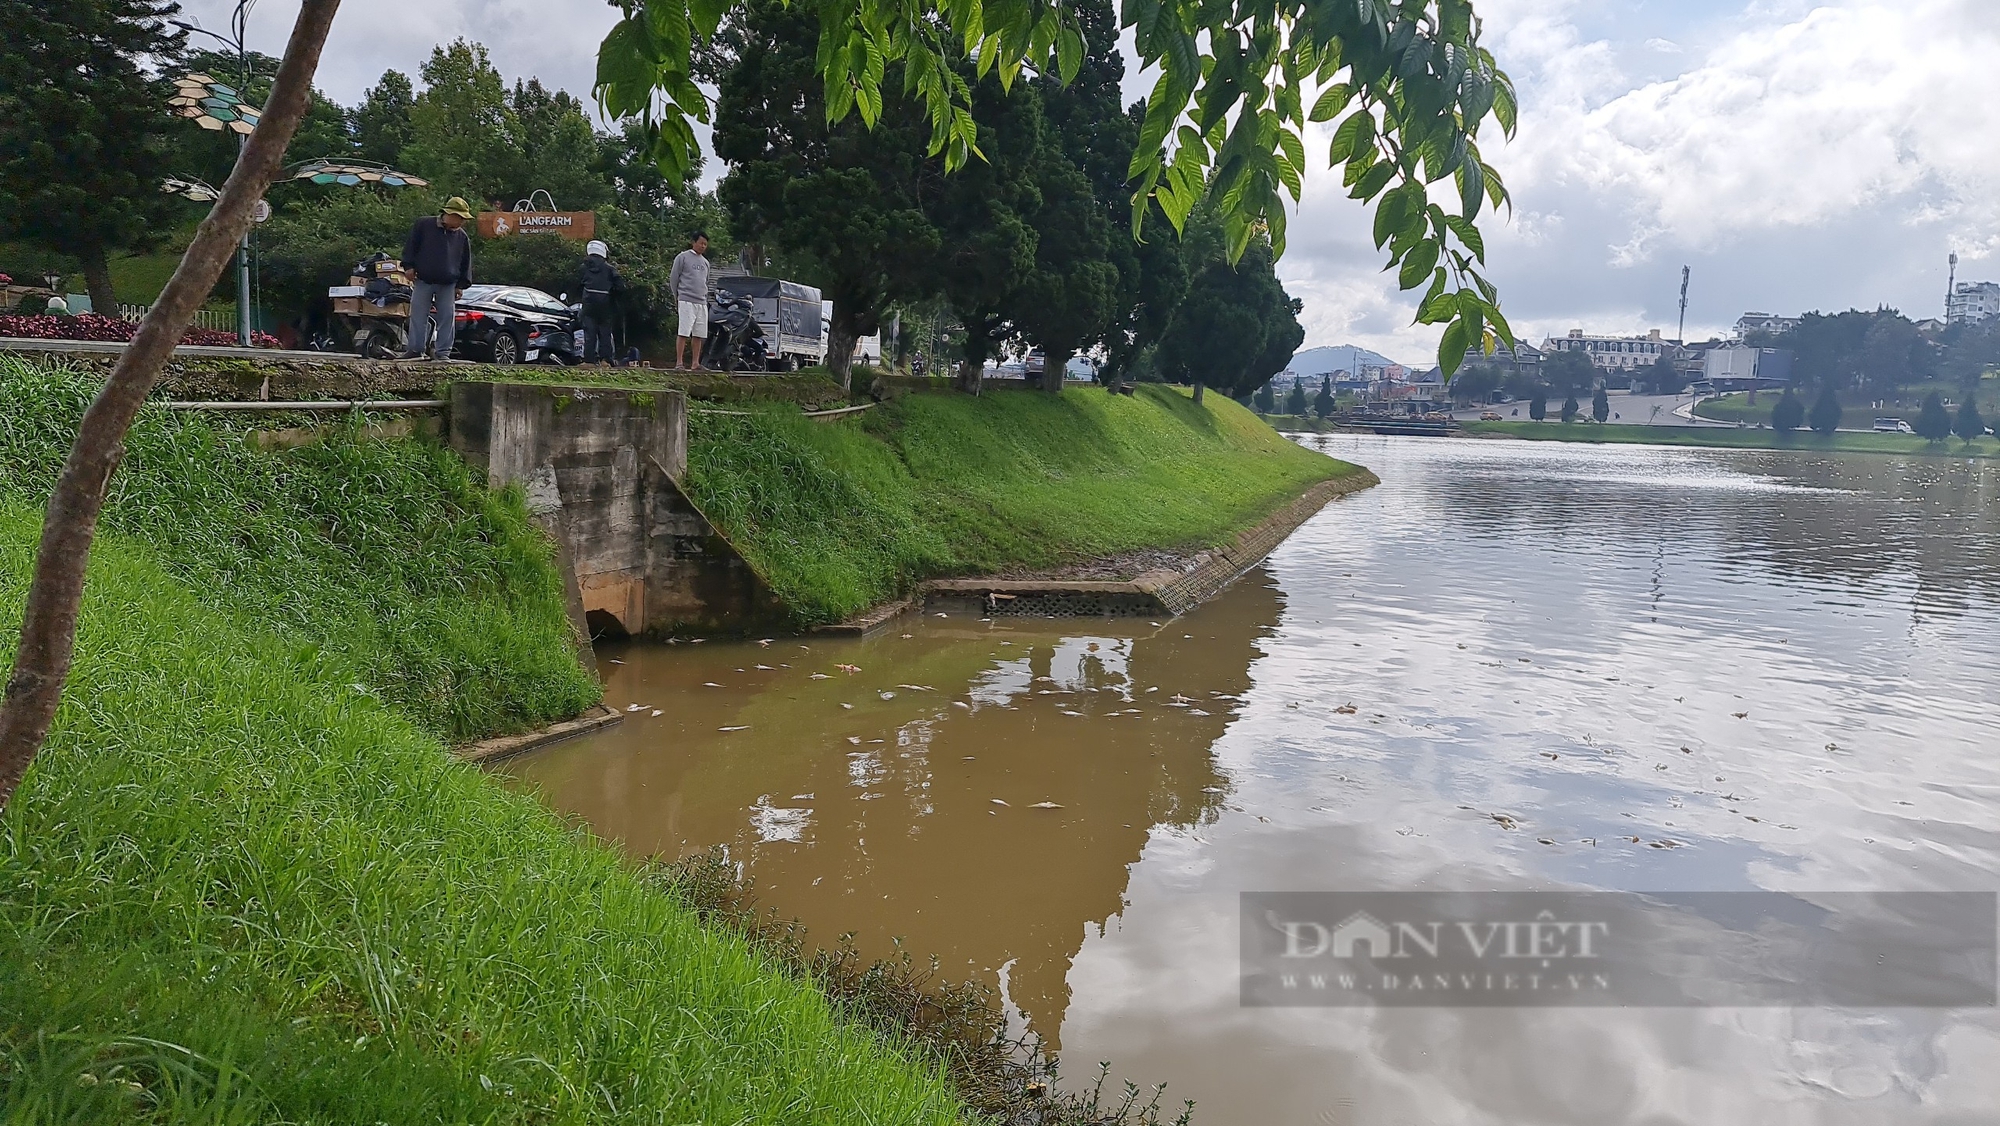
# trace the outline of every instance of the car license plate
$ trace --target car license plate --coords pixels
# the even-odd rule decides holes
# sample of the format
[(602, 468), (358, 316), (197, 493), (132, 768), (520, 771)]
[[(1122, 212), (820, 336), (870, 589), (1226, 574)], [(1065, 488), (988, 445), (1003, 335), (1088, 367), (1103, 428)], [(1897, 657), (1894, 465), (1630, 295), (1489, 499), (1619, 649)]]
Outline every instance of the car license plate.
[(524, 358), (526, 362), (532, 363), (536, 361), (539, 357), (541, 353), (539, 349), (530, 349), (525, 352)]

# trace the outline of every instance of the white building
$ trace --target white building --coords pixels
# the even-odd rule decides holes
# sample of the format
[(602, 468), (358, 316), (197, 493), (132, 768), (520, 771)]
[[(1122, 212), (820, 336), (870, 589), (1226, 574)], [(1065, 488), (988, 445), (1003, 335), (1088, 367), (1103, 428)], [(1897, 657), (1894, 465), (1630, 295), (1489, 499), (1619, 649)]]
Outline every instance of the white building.
[(1595, 367), (1602, 370), (1627, 372), (1650, 365), (1663, 355), (1674, 356), (1675, 344), (1663, 340), (1660, 330), (1653, 330), (1645, 337), (1621, 337), (1586, 335), (1581, 328), (1571, 329), (1565, 338), (1548, 338), (1541, 349), (1545, 354), (1566, 351), (1585, 352)]
[(1965, 321), (1981, 321), (2000, 314), (2000, 284), (1989, 282), (1968, 283), (1956, 283), (1947, 301), (1946, 320), (1949, 325)]
[(1787, 317), (1753, 311), (1744, 313), (1734, 325), (1734, 334), (1737, 339), (1741, 339), (1753, 332), (1780, 334), (1796, 328), (1802, 322), (1800, 317)]

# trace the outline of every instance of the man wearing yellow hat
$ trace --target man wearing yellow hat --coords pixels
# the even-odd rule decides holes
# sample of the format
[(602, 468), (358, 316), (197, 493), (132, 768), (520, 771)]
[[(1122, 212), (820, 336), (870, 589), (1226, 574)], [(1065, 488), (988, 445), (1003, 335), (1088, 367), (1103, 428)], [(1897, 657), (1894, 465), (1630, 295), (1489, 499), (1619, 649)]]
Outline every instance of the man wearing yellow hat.
[(413, 226), (402, 251), (401, 265), (414, 279), (405, 359), (425, 359), (433, 344), (432, 322), (436, 324), (433, 356), (438, 361), (449, 360), (454, 340), (456, 299), (472, 283), (470, 238), (463, 225), (474, 216), (462, 196), (448, 199), (439, 215), (420, 218)]

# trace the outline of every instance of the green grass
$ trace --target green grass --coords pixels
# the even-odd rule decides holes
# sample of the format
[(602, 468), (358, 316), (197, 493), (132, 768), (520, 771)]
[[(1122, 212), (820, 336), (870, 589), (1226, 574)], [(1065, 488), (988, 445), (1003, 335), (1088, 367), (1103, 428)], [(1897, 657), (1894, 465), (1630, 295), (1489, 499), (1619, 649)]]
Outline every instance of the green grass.
[[(276, 454), (252, 453), (210, 422), (148, 412), (136, 429), (94, 554), (72, 677), (50, 742), (0, 822), (0, 1119), (11, 1122), (945, 1123), (959, 1112), (945, 1080), (836, 1016), (810, 984), (780, 974), (524, 796), (511, 795), (447, 755), (443, 741), (574, 711), (597, 691), (571, 658), (555, 573), (516, 496), (484, 494), (445, 453), (422, 443), (342, 439)], [(83, 394), (80, 377), (0, 360), (0, 621), (18, 622), (45, 487)], [(0, 633), (0, 665), (11, 660), (12, 628)]]
[(1638, 444), (1730, 448), (1873, 453), (1991, 458), (2000, 457), (2000, 441), (1990, 436), (1968, 444), (1955, 437), (1941, 443), (1931, 443), (1915, 435), (1841, 431), (1829, 437), (1803, 430), (1789, 435), (1767, 429), (1707, 427), (1685, 427), (1545, 422), (1462, 422), (1464, 433), (1529, 439), (1614, 444)]
[(690, 488), (696, 500), (805, 622), (836, 620), (904, 592), (923, 578), (1052, 565), (1144, 548), (1217, 544), (1315, 482), (1357, 470), (1286, 441), (1246, 409), (1216, 394), (1199, 406), (1178, 389), (1149, 384), (1130, 397), (1076, 389), (1057, 397), (1030, 391), (906, 395), (854, 420), (823, 424), (772, 409), (748, 417), (696, 414), (690, 420)]
[[(1942, 383), (1910, 385), (1901, 391), (1901, 398), (1876, 409), (1865, 404), (1845, 403), (1844, 423), (1849, 426), (1865, 425), (1875, 416), (1898, 417), (1914, 423), (1924, 398), (1934, 391), (1947, 401), (1954, 403), (1966, 393), (1962, 386)], [(1715, 421), (1740, 422), (1748, 425), (1769, 424), (1772, 409), (1779, 400), (1781, 392), (1761, 391), (1755, 404), (1750, 404), (1746, 393), (1736, 392), (1701, 400), (1694, 409), (1697, 416)], [(1995, 395), (1993, 388), (1982, 386), (1979, 392), (1979, 409), (1989, 420), (2000, 411), (2000, 396)], [(1809, 409), (1814, 398), (1809, 394), (1802, 400)]]

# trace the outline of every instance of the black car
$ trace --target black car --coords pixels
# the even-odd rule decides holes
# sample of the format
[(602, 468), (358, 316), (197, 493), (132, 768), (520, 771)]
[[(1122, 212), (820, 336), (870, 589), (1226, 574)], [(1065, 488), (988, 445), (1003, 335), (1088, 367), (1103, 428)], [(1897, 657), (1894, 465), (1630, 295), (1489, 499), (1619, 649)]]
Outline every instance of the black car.
[(580, 318), (577, 310), (559, 298), (533, 288), (501, 285), (477, 285), (467, 288), (457, 302), (453, 356), (497, 364), (533, 363), (537, 362), (573, 365), (578, 362), (575, 332)]

